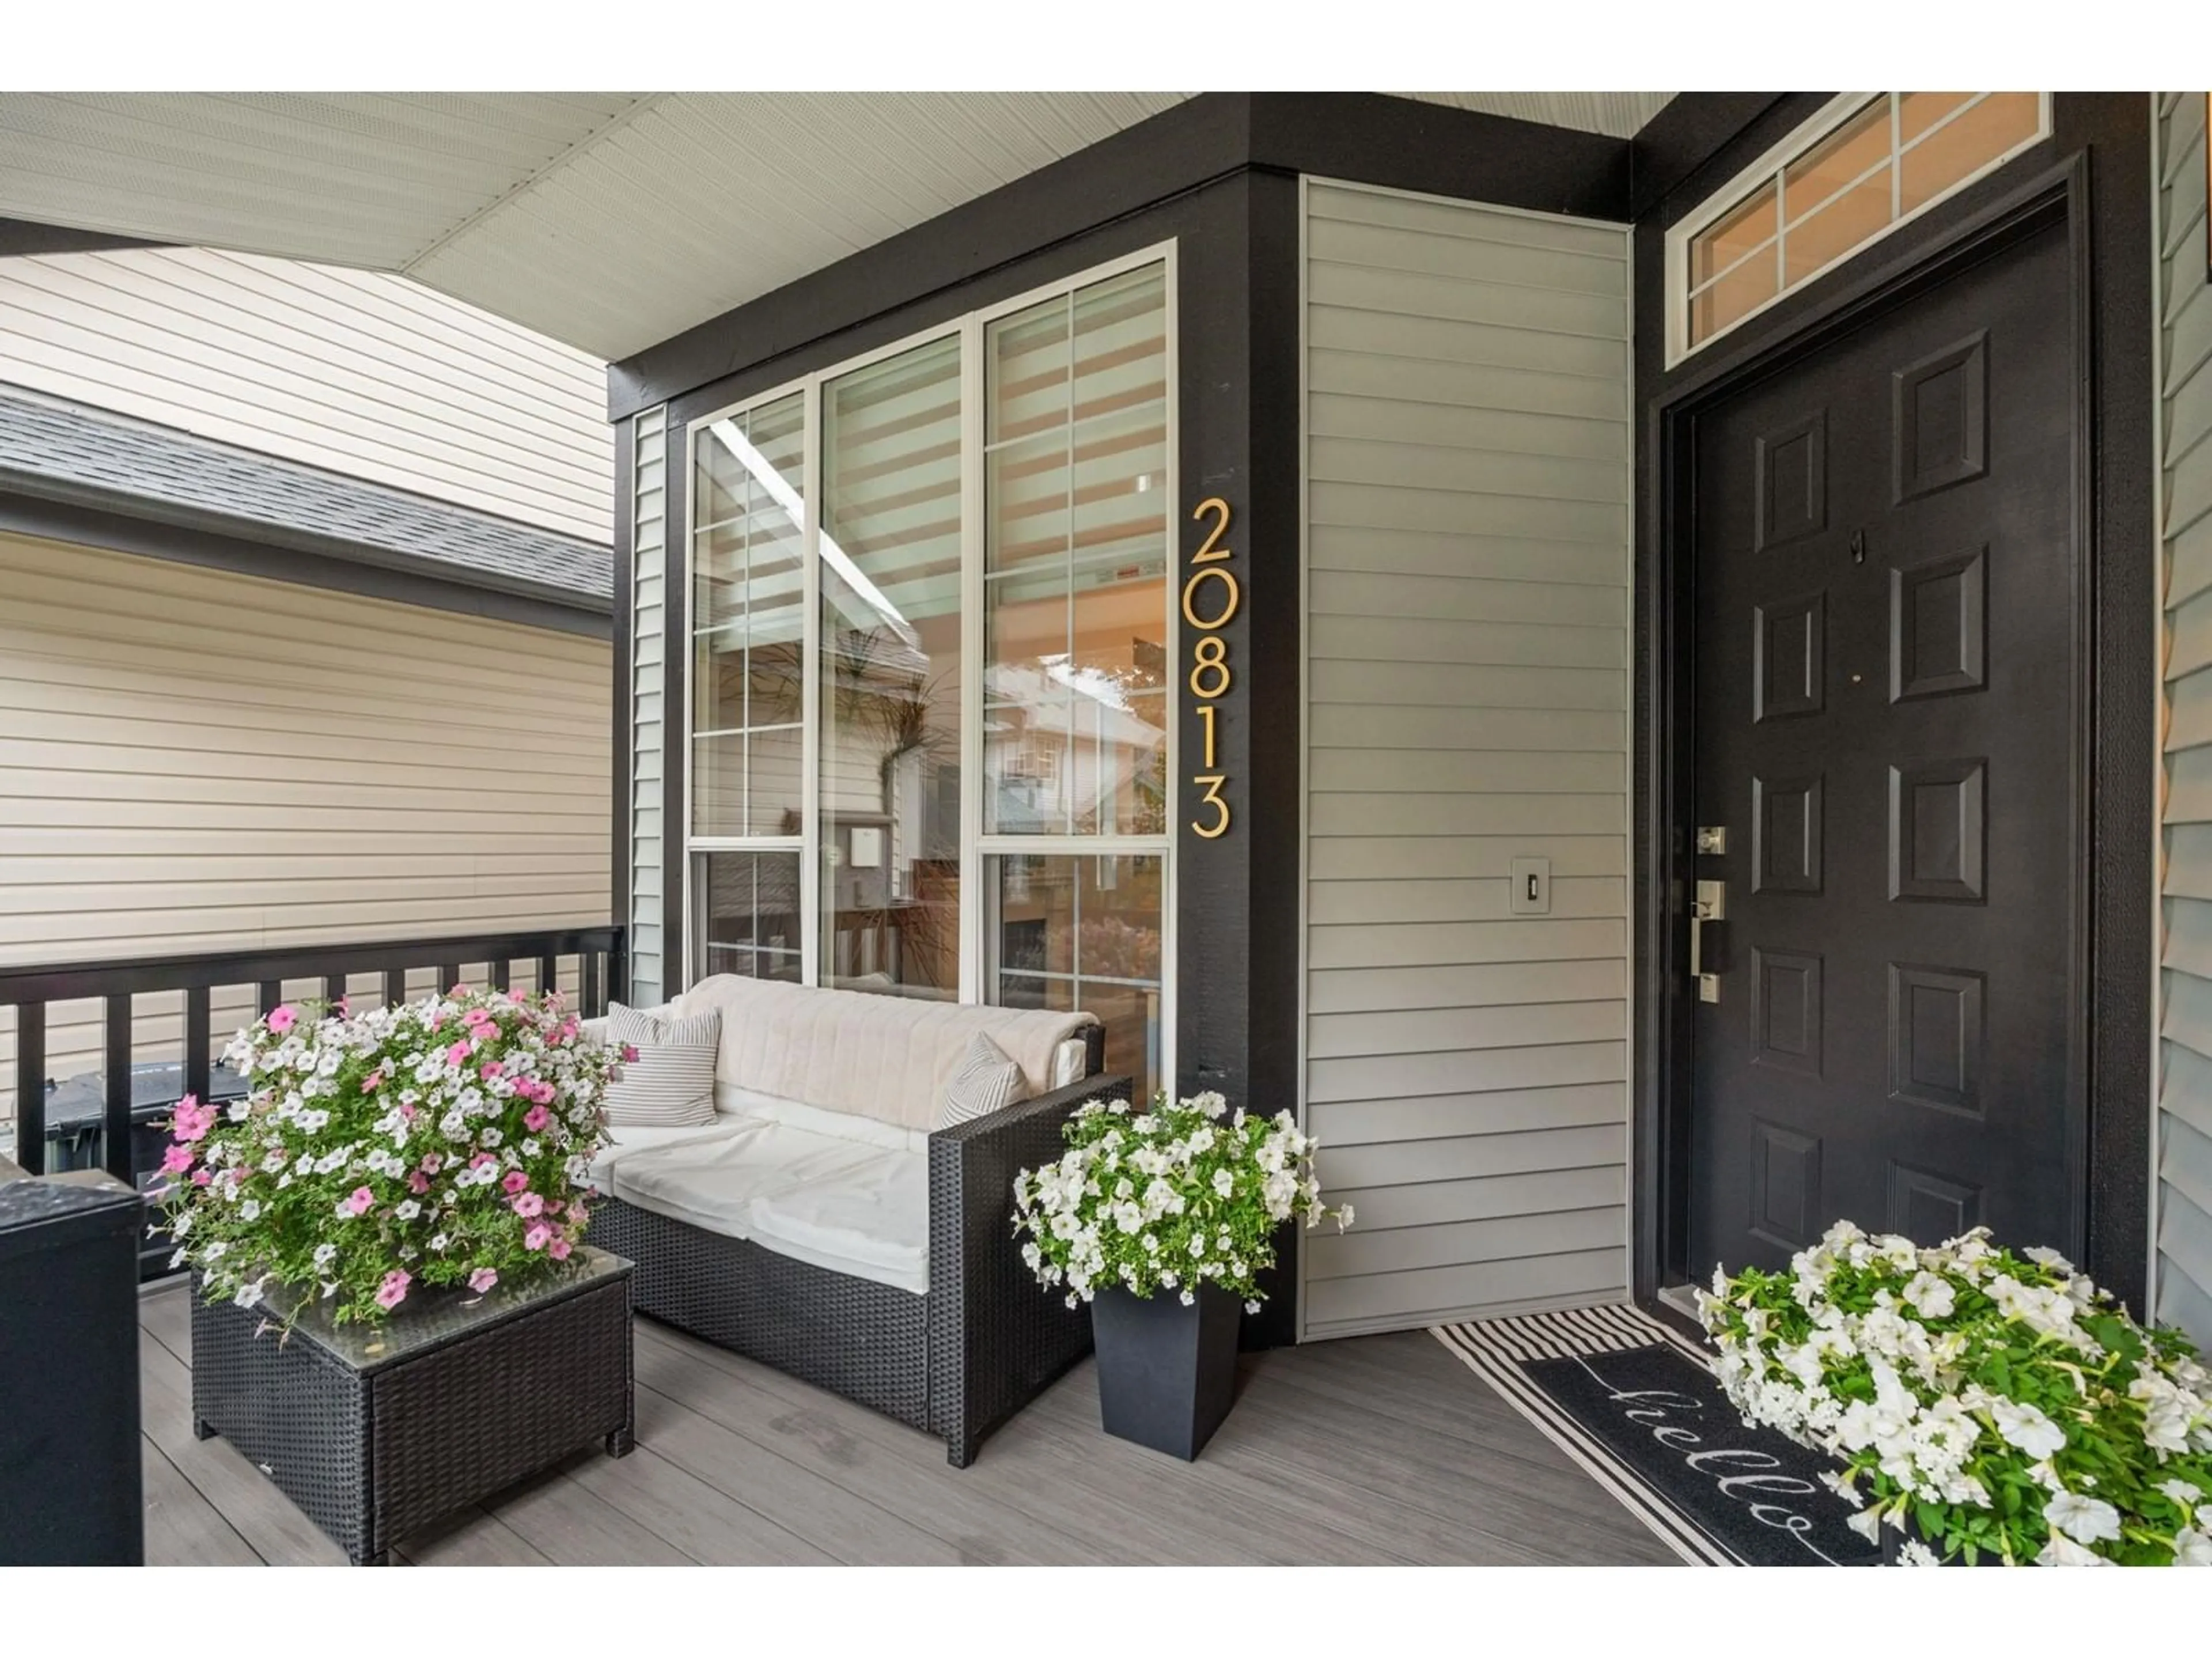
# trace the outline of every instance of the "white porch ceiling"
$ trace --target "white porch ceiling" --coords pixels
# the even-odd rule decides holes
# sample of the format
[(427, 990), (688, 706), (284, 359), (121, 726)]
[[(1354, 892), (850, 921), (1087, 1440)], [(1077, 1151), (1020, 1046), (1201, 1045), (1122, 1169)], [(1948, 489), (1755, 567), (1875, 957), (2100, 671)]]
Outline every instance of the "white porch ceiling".
[[(0, 93), (0, 215), (118, 234), (394, 271), (606, 359), (620, 358), (829, 264), (1159, 112), (1188, 94), (1168, 93), (662, 93), (293, 94)], [(1638, 93), (1412, 93), (1407, 97), (1617, 136), (1632, 134), (1671, 94)]]

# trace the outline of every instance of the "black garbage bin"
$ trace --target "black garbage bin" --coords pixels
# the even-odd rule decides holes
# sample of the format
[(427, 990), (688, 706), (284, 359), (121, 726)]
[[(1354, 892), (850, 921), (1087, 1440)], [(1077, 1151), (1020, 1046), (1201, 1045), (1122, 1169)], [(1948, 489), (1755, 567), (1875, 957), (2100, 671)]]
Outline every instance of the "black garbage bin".
[[(48, 1085), (46, 1099), (46, 1167), (49, 1175), (102, 1169), (106, 1090), (104, 1073), (92, 1071)], [(176, 1061), (145, 1061), (132, 1065), (131, 1158), (135, 1186), (143, 1194), (155, 1185), (169, 1136), (167, 1125), (184, 1091), (183, 1066)], [(150, 1227), (140, 1239), (141, 1275), (149, 1279), (167, 1271), (175, 1246), (166, 1233)], [(228, 1066), (217, 1063), (211, 1070), (207, 1101), (219, 1104), (244, 1097), (251, 1091), (246, 1082)]]
[(0, 1565), (137, 1565), (144, 1559), (136, 1259), (143, 1204), (139, 1194), (103, 1173), (77, 1172), (33, 1179), (0, 1158)]
[[(45, 1100), (46, 1168), (48, 1174), (104, 1167), (102, 1147), (106, 1107), (105, 1072), (93, 1071), (47, 1085)], [(139, 1176), (158, 1170), (168, 1137), (166, 1127), (185, 1088), (182, 1064), (171, 1061), (136, 1062), (131, 1068), (131, 1168)], [(222, 1104), (249, 1094), (247, 1082), (223, 1064), (212, 1067), (207, 1100)]]

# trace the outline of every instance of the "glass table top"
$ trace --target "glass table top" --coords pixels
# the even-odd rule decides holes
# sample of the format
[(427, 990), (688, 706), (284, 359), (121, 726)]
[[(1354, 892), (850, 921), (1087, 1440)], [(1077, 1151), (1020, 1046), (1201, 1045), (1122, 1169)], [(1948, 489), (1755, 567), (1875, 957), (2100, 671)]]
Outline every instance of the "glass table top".
[[(307, 1339), (357, 1370), (374, 1370), (495, 1326), (546, 1304), (622, 1278), (632, 1270), (630, 1261), (588, 1245), (579, 1247), (567, 1262), (550, 1263), (526, 1279), (501, 1283), (480, 1297), (462, 1288), (442, 1287), (413, 1296), (385, 1321), (333, 1323), (319, 1299), (300, 1306), (288, 1340)], [(272, 1299), (268, 1334), (272, 1339), (281, 1333), (283, 1304)]]

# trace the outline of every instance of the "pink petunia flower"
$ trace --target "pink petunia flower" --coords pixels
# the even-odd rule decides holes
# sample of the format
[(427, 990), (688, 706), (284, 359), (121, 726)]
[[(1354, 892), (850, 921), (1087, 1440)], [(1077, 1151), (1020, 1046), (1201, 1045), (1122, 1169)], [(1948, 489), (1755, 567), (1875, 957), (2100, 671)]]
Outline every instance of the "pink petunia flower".
[(380, 1087), (384, 1080), (381, 1071), (374, 1071), (362, 1080), (362, 1087), (364, 1092), (373, 1092)]
[(502, 1190), (510, 1195), (519, 1194), (529, 1186), (529, 1176), (524, 1170), (518, 1169), (508, 1172), (501, 1180)]
[(429, 1189), (429, 1180), (420, 1170), (410, 1173), (406, 1179), (406, 1185), (410, 1192), (419, 1196), (427, 1194)]
[(523, 1238), (526, 1249), (532, 1251), (537, 1251), (545, 1248), (552, 1236), (550, 1228), (542, 1222), (534, 1222), (527, 1229)]
[(544, 1212), (544, 1200), (541, 1195), (534, 1192), (524, 1191), (512, 1200), (513, 1207), (519, 1215), (526, 1219), (535, 1218)]
[(346, 1201), (347, 1207), (356, 1216), (363, 1213), (369, 1209), (374, 1202), (374, 1194), (369, 1188), (363, 1186), (358, 1188), (350, 1194)]
[(548, 1216), (557, 1216), (564, 1206), (563, 1202), (557, 1199), (546, 1200), (545, 1212)]
[(624, 1064), (635, 1064), (639, 1057), (639, 1052), (635, 1045), (625, 1043), (621, 1049), (622, 1059)]
[(207, 1186), (212, 1182), (212, 1175), (210, 1170), (204, 1166), (193, 1171), (191, 1177), (192, 1182), (197, 1186)]
[(495, 1270), (487, 1267), (476, 1269), (471, 1273), (467, 1281), (468, 1288), (479, 1294), (487, 1292), (497, 1284), (499, 1276)]
[(580, 1200), (573, 1203), (570, 1212), (570, 1219), (572, 1225), (580, 1230), (585, 1226), (588, 1219), (589, 1212)]
[(464, 1040), (454, 1043), (445, 1052), (447, 1063), (457, 1066), (465, 1062), (472, 1048), (472, 1042)]
[(469, 994), (468, 988), (465, 981), (458, 981), (452, 987), (448, 994), (454, 997), (465, 996)]
[(411, 1123), (419, 1115), (419, 1109), (412, 1103), (403, 1103), (399, 1109), (400, 1113), (404, 1120)]
[(505, 1067), (501, 1062), (495, 1060), (484, 1062), (480, 1068), (480, 1077), (488, 1080), (500, 1078), (504, 1074)]
[(195, 1156), (190, 1147), (182, 1144), (173, 1144), (165, 1150), (160, 1172), (166, 1174), (180, 1174), (191, 1169), (195, 1160)]
[(548, 1253), (555, 1261), (566, 1261), (573, 1249), (570, 1243), (566, 1237), (556, 1237), (550, 1245)]
[(496, 1164), (497, 1158), (490, 1152), (480, 1151), (471, 1158), (469, 1168), (473, 1169), (480, 1168), (485, 1165)]
[(406, 1271), (395, 1269), (386, 1274), (375, 1295), (375, 1299), (379, 1305), (387, 1310), (393, 1308), (406, 1297), (412, 1276)]
[(523, 1121), (526, 1129), (533, 1134), (544, 1130), (550, 1121), (550, 1115), (544, 1105), (541, 1103), (534, 1105), (525, 1114)]
[(434, 1152), (425, 1153), (419, 1166), (423, 1173), (435, 1175), (444, 1164), (443, 1154)]
[(265, 1024), (273, 1034), (281, 1036), (291, 1030), (297, 1019), (296, 1011), (289, 1005), (280, 1004), (265, 1016)]

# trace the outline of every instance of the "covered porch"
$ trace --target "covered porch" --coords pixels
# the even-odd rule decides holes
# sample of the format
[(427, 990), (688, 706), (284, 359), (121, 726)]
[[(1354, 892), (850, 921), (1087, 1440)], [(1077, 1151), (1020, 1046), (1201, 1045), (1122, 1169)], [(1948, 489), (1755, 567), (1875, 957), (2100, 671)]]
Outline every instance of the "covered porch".
[[(1659, 1565), (1685, 1553), (1436, 1335), (1436, 1327), (1637, 1308), (1675, 1328), (1717, 1260), (1780, 1265), (1843, 1212), (1929, 1241), (1990, 1220), (2065, 1252), (2138, 1309), (2212, 1333), (2212, 1089), (2188, 994), (2160, 1027), (2160, 820), (2197, 810), (2142, 724), (2162, 672), (2149, 623), (2168, 556), (2148, 480), (2172, 470), (2201, 554), (2204, 446), (2140, 415), (2208, 362), (2208, 276), (2174, 252), (2201, 220), (2203, 111), (2172, 94), (1293, 94), (571, 95), (387, 101), (148, 99), (23, 104), (0, 149), (23, 164), (0, 214), (87, 235), (212, 243), (404, 273), (605, 357), (615, 440), (611, 876), (606, 927), (514, 939), (520, 982), (647, 1006), (720, 975), (964, 1007), (1096, 1014), (1108, 1076), (1292, 1115), (1363, 1223), (1341, 1237), (1291, 1238), (1241, 1336), (1237, 1407), (1188, 1467), (1101, 1435), (1097, 1368), (1085, 1358), (1005, 1421), (969, 1468), (902, 1424), (647, 1316), (635, 1319), (635, 1451), (580, 1454), (393, 1546), (410, 1565)], [(1990, 407), (1973, 316), (1910, 308), (1972, 270), (2050, 349), (2032, 402), (2052, 416), (2017, 469), (2048, 488), (2023, 544), (2063, 549), (2002, 665), (2077, 653), (2031, 732), (1990, 688), (1984, 567), (1907, 518), (1872, 567), (1840, 504), (1844, 451), (1869, 519), (1984, 477)], [(398, 1000), (500, 942), (302, 957), (17, 967), (16, 1115), (40, 1144), (46, 1001), (104, 1000), (101, 1162), (134, 1184), (133, 996), (179, 994), (185, 1085), (210, 1082), (210, 988), (265, 1012), (294, 980)], [(227, 1440), (197, 1437), (185, 1290), (155, 1283), (137, 1303), (147, 1562), (324, 1564), (344, 1556)], [(1731, 406), (1727, 559), (1795, 544), (1805, 573), (1711, 616), (1695, 611), (1697, 422)], [(1853, 330), (1892, 354), (1824, 398), (1886, 423), (1892, 373), (1936, 380), (1925, 453), (1782, 406)], [(2026, 829), (2033, 858), (1988, 852), (1987, 770), (2001, 736), (2075, 793)], [(1903, 769), (1823, 735), (1849, 684), (1959, 722), (1902, 736)], [(1873, 914), (1921, 930), (1844, 967), (1840, 910), (1783, 937), (1845, 880)], [(1692, 646), (1702, 626), (1734, 719), (1774, 752), (1725, 749)], [(1853, 589), (1863, 662), (1831, 644), (1818, 552)], [(720, 180), (686, 216), (635, 183), (659, 169)], [(2029, 940), (2037, 1000), (1984, 999)], [(128, 156), (181, 133), (155, 189)], [(2042, 261), (2017, 289), (1996, 253)]]

